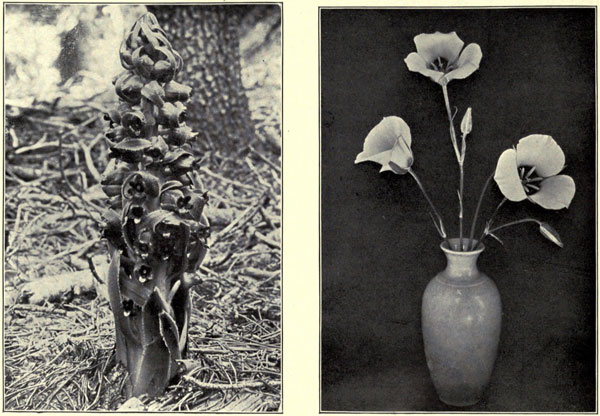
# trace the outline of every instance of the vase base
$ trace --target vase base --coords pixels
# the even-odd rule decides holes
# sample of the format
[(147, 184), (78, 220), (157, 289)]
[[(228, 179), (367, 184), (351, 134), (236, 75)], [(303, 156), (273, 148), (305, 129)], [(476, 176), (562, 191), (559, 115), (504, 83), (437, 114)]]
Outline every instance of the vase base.
[(475, 398), (468, 400), (453, 400), (439, 396), (440, 400), (444, 403), (450, 406), (457, 407), (466, 407), (474, 405), (478, 403), (481, 399), (482, 398)]

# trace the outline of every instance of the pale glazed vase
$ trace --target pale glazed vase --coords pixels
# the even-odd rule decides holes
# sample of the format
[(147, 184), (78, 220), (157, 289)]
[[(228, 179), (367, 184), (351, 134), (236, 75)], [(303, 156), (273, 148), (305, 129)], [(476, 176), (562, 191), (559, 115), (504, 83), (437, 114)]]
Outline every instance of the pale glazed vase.
[[(476, 250), (463, 252), (451, 250), (445, 242), (440, 246), (447, 258), (447, 268), (432, 279), (424, 292), (422, 306), (422, 325), (425, 353), (430, 374), (440, 400), (449, 405), (456, 406), (469, 406), (478, 402), (490, 380), (497, 352), (501, 323), (501, 303), (499, 293), (494, 282), (477, 268), (477, 258), (484, 249), (483, 244), (479, 244)], [(450, 239), (451, 247), (458, 247), (458, 239)]]

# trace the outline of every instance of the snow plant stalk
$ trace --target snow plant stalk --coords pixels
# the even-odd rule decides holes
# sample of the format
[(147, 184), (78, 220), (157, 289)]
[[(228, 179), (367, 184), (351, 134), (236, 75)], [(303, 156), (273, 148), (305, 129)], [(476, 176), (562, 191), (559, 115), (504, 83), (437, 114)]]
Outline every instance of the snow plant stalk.
[(126, 393), (128, 397), (145, 394), (155, 396), (162, 393), (177, 371), (177, 361), (186, 356), (191, 309), (190, 288), (200, 281), (195, 275), (208, 249), (209, 223), (202, 210), (209, 200), (195, 169), (196, 163), (189, 143), (196, 134), (185, 124), (186, 106), (192, 92), (191, 88), (174, 80), (183, 65), (182, 58), (174, 49), (152, 13), (147, 13), (138, 19), (125, 37), (119, 51), (121, 63), (125, 70), (113, 82), (121, 103), (104, 116), (110, 125), (105, 135), (110, 151), (110, 160), (101, 182), (109, 206), (104, 215), (105, 222), (104, 235), (107, 239), (111, 258), (107, 279), (109, 299), (115, 322), (117, 358), (128, 371)]

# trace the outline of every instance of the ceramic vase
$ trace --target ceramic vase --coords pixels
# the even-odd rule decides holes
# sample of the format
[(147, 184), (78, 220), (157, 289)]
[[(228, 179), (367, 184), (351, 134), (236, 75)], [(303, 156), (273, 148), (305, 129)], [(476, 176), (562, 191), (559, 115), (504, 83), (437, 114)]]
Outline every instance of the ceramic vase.
[[(423, 295), (422, 308), (422, 327), (426, 359), (432, 380), (441, 401), (451, 406), (469, 406), (479, 402), (490, 380), (497, 352), (501, 323), (501, 303), (499, 293), (493, 281), (485, 274), (478, 270), (477, 259), (485, 247), (479, 243), (474, 251), (456, 251), (459, 239), (451, 239), (441, 244), (441, 248), (447, 259), (447, 267), (430, 281)], [(463, 239), (464, 244), (468, 247), (467, 239)]]

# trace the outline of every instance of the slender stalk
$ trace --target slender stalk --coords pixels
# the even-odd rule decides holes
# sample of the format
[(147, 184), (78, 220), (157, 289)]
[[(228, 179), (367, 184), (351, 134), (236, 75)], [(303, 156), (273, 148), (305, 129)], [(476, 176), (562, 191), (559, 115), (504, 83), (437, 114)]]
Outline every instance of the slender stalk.
[(450, 125), (450, 134), (452, 143), (455, 153), (458, 162), (461, 163), (461, 155), (459, 150), (454, 127), (453, 123), (453, 119), (450, 107), (447, 85), (442, 85), (443, 94), (448, 118)]
[[(489, 228), (493, 222), (494, 219), (500, 209), (504, 204), (507, 200), (508, 199), (504, 197), (496, 207), (486, 224), (487, 224), (486, 228), (490, 229)], [(484, 230), (481, 235), (480, 240), (482, 240), (485, 236), (485, 230)]]
[(464, 172), (462, 160), (459, 165), (460, 169), (460, 173), (459, 208), (459, 239), (460, 251), (463, 251), (463, 203), (464, 181)]
[(518, 220), (507, 223), (494, 228), (490, 230), (488, 230), (486, 234), (490, 234), (504, 228), (515, 225), (528, 222), (534, 222), (538, 224), (542, 223), (539, 220), (531, 218), (526, 218), (524, 219)]
[(476, 225), (478, 219), (479, 213), (485, 193), (495, 173), (492, 173), (488, 178), (485, 183), (481, 191), (476, 208), (473, 218), (472, 222), (469, 236), (469, 240), (471, 243), (470, 251), (475, 248), (475, 244), (474, 237)]
[[(415, 172), (409, 167), (408, 172), (414, 179), (422, 193), (425, 198), (429, 204), (432, 211), (437, 219), (442, 230), (445, 230), (445, 229), (442, 218), (429, 196), (424, 187), (422, 183)], [(448, 244), (449, 242), (445, 231), (443, 237)]]
[[(464, 161), (465, 155), (459, 150), (453, 123), (453, 119), (450, 107), (447, 85), (442, 85), (444, 99), (450, 127), (449, 129), (452, 143), (459, 166), (460, 174), (459, 197), (459, 251), (463, 251), (463, 203), (464, 181)], [(465, 139), (463, 136), (463, 142), (462, 146), (465, 150)]]

